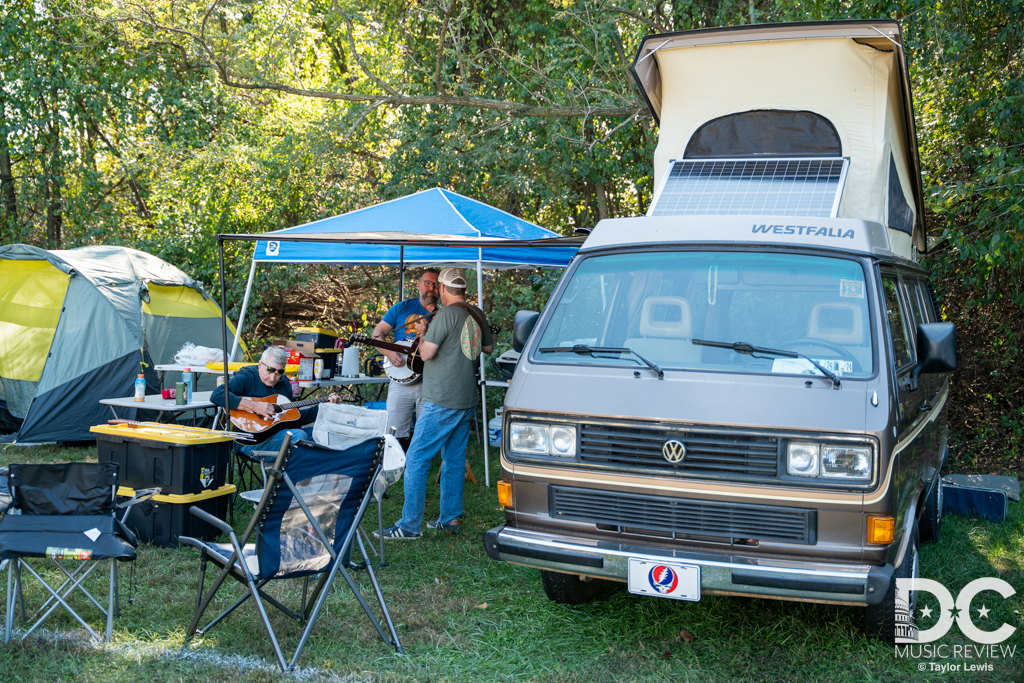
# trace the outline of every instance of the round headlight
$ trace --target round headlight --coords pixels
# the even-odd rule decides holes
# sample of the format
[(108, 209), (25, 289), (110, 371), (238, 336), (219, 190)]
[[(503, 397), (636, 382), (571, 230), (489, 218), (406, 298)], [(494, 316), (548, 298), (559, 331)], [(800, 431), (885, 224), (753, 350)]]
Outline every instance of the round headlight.
[(819, 445), (812, 443), (790, 443), (787, 450), (787, 472), (792, 475), (811, 476), (816, 476), (818, 471), (819, 453)]
[(566, 427), (551, 427), (551, 438), (552, 454), (556, 455), (571, 456), (575, 455), (575, 429)]

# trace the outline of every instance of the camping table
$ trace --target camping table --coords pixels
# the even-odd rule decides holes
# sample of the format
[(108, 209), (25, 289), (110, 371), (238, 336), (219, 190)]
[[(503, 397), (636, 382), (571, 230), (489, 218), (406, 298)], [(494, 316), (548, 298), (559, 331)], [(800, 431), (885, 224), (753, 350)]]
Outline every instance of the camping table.
[[(110, 407), (115, 419), (119, 419), (115, 407), (134, 408), (159, 411), (162, 417), (164, 413), (169, 413), (171, 418), (175, 414), (183, 412), (205, 410), (216, 406), (209, 400), (212, 392), (205, 392), (195, 392), (193, 400), (186, 404), (180, 405), (176, 404), (174, 399), (164, 399), (159, 395), (147, 395), (144, 401), (140, 402), (135, 401), (133, 397), (121, 397), (101, 399), (99, 402)], [(195, 420), (195, 414), (193, 414), (193, 423)]]
[[(211, 369), (205, 366), (186, 366), (178, 364), (159, 364), (153, 367), (159, 374), (160, 386), (164, 388), (165, 374), (168, 372), (182, 372), (188, 367), (194, 374), (210, 374), (223, 375), (223, 369)], [(238, 371), (229, 369), (229, 375)]]
[(364, 385), (379, 385), (374, 400), (379, 400), (384, 386), (391, 381), (387, 376), (377, 377), (368, 376), (362, 373), (357, 377), (347, 377), (337, 376), (331, 379), (311, 380), (299, 380), (299, 385), (302, 390), (309, 389), (314, 390), (327, 387), (353, 387), (355, 392), (362, 401), (366, 400), (362, 394), (360, 387)]

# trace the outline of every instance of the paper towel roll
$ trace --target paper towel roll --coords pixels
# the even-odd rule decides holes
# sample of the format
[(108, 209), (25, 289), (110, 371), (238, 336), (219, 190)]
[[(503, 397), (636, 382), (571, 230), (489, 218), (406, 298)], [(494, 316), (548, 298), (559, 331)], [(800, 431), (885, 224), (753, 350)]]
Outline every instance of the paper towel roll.
[(344, 349), (341, 375), (345, 377), (355, 377), (359, 375), (359, 369), (360, 365), (359, 356), (359, 349), (354, 346), (350, 346)]

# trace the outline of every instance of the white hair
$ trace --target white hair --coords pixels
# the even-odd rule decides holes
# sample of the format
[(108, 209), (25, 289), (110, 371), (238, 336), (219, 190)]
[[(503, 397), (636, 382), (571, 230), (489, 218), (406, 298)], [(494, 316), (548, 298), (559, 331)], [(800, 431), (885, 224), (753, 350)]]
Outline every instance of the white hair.
[(283, 367), (287, 364), (288, 353), (279, 347), (272, 347), (274, 346), (265, 348), (262, 354), (261, 361), (265, 363), (272, 362), (276, 366)]

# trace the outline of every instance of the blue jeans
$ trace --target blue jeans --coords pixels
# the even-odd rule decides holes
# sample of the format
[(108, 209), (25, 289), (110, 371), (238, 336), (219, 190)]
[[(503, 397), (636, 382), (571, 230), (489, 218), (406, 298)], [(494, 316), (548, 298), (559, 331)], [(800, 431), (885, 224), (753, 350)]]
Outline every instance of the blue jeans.
[(273, 451), (276, 453), (280, 448), (284, 440), (286, 435), (290, 434), (292, 445), (301, 440), (312, 440), (308, 432), (298, 428), (290, 428), (292, 429), (282, 430), (264, 442), (255, 444), (246, 444), (242, 442), (238, 442), (238, 450), (249, 456), (254, 451)]
[(412, 442), (406, 457), (403, 515), (396, 525), (406, 531), (419, 534), (423, 520), (428, 472), (433, 458), (440, 449), (442, 454), (440, 515), (438, 519), (442, 524), (458, 519), (463, 513), (463, 499), (465, 479), (465, 467), (470, 421), (475, 409), (456, 410), (444, 408), (427, 401), (417, 422)]

